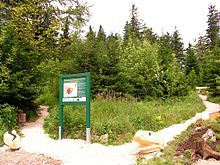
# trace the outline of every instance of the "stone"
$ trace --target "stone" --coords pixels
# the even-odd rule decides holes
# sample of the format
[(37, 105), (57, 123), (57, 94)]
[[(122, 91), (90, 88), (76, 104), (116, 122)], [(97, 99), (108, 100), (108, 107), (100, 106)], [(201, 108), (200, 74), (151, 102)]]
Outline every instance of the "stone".
[(205, 142), (209, 141), (214, 142), (216, 142), (216, 139), (214, 131), (212, 129), (208, 129), (207, 131), (202, 137)]
[(133, 139), (133, 141), (139, 143), (139, 153), (141, 154), (145, 154), (155, 152), (157, 152), (164, 148), (164, 142), (163, 138), (159, 137), (155, 132), (151, 131), (138, 130), (135, 135)]
[(107, 143), (108, 141), (108, 134), (105, 134), (100, 136), (100, 141), (104, 143)]
[(3, 141), (10, 149), (15, 150), (19, 149), (21, 146), (21, 141), (20, 137), (16, 132), (15, 130), (11, 131), (8, 131), (4, 133), (3, 137)]

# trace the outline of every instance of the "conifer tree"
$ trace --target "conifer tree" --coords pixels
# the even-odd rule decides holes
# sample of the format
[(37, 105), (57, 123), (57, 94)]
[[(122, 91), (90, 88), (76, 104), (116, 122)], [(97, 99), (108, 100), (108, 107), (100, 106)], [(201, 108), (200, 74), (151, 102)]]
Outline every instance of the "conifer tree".
[(207, 32), (207, 38), (209, 39), (209, 43), (210, 49), (212, 49), (216, 47), (219, 47), (220, 41), (219, 34), (220, 36), (219, 24), (218, 11), (216, 10), (214, 5), (210, 5), (209, 7), (208, 22), (207, 20), (208, 25), (208, 29), (206, 30)]
[(156, 33), (154, 33), (152, 28), (149, 28), (145, 26), (142, 34), (143, 40), (146, 40), (153, 44), (157, 42), (158, 41), (158, 37)]
[(185, 63), (184, 61), (185, 65), (185, 73), (187, 76), (190, 72), (194, 70), (196, 75), (200, 74), (199, 73), (199, 69), (197, 59), (195, 55), (194, 50), (191, 44), (189, 43), (187, 50), (186, 48), (186, 52)]
[(159, 47), (160, 45), (158, 52), (158, 54), (161, 60), (161, 64), (164, 69), (167, 69), (171, 61), (173, 61), (174, 56), (173, 54), (171, 42), (171, 38), (172, 36), (168, 33), (164, 35), (159, 38)]
[(142, 24), (142, 20), (139, 19), (138, 10), (136, 6), (134, 5), (136, 4), (132, 4), (132, 6), (130, 12), (131, 12), (130, 15), (130, 20), (129, 22), (127, 21), (124, 28), (124, 42), (126, 43), (129, 39), (130, 37), (130, 39), (135, 41), (136, 40), (142, 40), (142, 34), (144, 29), (144, 25)]
[(214, 96), (218, 95), (219, 91), (219, 87), (218, 85), (219, 81), (218, 78), (220, 74), (220, 35), (219, 37), (220, 31), (218, 16), (218, 12), (213, 5), (210, 5), (209, 8), (208, 20), (207, 22), (208, 24), (207, 35), (209, 47), (209, 54), (207, 54), (205, 58), (206, 62), (206, 66), (205, 70), (207, 79), (206, 81), (209, 86), (210, 86), (210, 90)]
[(183, 69), (183, 64), (184, 66), (183, 62), (184, 56), (183, 50), (184, 52), (184, 45), (182, 41), (182, 37), (181, 39), (179, 32), (175, 27), (175, 30), (172, 36), (171, 41), (171, 42), (173, 53), (175, 53), (175, 55), (177, 59), (181, 69)]

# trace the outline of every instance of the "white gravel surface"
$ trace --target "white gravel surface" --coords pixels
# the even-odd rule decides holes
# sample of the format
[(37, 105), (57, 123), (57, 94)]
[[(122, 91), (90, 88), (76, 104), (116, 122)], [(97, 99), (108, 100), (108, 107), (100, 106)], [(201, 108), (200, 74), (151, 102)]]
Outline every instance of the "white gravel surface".
[(54, 140), (48, 137), (44, 132), (42, 128), (43, 120), (44, 117), (47, 116), (47, 111), (44, 110), (48, 107), (41, 107), (42, 111), (42, 117), (38, 119), (35, 123), (28, 123), (23, 127), (22, 132), (24, 135), (21, 142), (22, 146), (22, 150), (34, 153), (42, 153), (46, 155), (46, 156), (50, 156), (56, 159), (62, 160), (65, 165), (75, 165), (73, 164), (81, 165), (85, 165), (89, 164), (94, 165), (130, 165), (135, 163), (136, 157), (134, 153), (137, 149), (138, 145), (137, 143), (128, 143), (123, 145), (117, 146), (105, 146), (97, 143), (93, 144), (86, 144), (84, 140), (76, 140), (68, 139), (58, 140)]
[[(124, 144), (119, 146), (105, 146), (97, 143), (93, 144), (86, 144), (84, 140), (80, 140), (64, 139), (60, 141), (49, 138), (44, 132), (42, 128), (44, 118), (48, 113), (44, 110), (48, 108), (42, 106), (41, 117), (34, 123), (28, 123), (23, 127), (22, 132), (24, 135), (21, 142), (22, 146), (22, 150), (34, 153), (41, 153), (54, 158), (62, 161), (66, 165), (75, 165), (73, 164), (82, 165), (88, 165), (86, 164), (95, 165), (133, 165), (136, 159), (136, 155), (134, 154), (137, 150), (138, 144), (133, 142)], [(181, 134), (182, 131), (186, 130), (186, 128), (200, 118), (208, 119), (209, 112), (220, 111), (220, 106), (209, 102), (205, 101), (205, 97), (201, 96), (207, 108), (204, 112), (196, 114), (193, 118), (184, 122), (184, 123), (173, 125), (157, 132), (157, 134), (164, 138), (164, 143), (165, 145), (170, 141), (177, 135)]]

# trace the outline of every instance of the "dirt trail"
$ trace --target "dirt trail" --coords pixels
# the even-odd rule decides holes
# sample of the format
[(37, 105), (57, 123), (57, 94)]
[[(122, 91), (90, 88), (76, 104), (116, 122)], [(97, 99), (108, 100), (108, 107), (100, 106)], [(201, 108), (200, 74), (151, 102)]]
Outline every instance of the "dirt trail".
[(44, 120), (44, 118), (48, 115), (49, 115), (48, 111), (49, 107), (47, 106), (40, 106), (39, 110), (38, 114), (39, 112), (39, 117), (35, 122), (27, 123), (25, 125), (22, 129), (22, 134), (23, 132), (24, 136), (23, 140), (26, 140), (28, 138), (36, 138), (34, 137), (43, 138), (48, 138), (48, 135), (44, 134), (43, 126)]

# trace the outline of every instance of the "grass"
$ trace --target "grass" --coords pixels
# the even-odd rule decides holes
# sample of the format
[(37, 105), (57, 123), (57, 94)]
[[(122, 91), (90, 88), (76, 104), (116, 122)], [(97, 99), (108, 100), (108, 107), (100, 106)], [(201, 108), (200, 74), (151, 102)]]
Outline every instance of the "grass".
[(220, 96), (216, 96), (218, 97), (208, 97), (208, 101), (215, 103), (220, 104)]
[[(133, 101), (110, 99), (97, 99), (92, 101), (91, 106), (91, 124), (92, 142), (100, 142), (100, 136), (104, 134), (108, 134), (108, 143), (104, 144), (111, 144), (115, 145), (120, 144), (131, 141), (132, 138), (137, 130), (148, 130), (157, 131), (164, 128), (169, 126), (175, 123), (179, 123), (192, 117), (198, 112), (202, 112), (205, 108), (200, 98), (194, 93), (193, 93), (188, 96), (184, 97), (175, 97), (164, 100), (159, 99), (150, 101), (142, 101), (138, 102), (134, 100)], [(78, 138), (85, 139), (85, 106), (64, 106), (64, 138)], [(44, 126), (46, 132), (50, 134), (50, 136), (54, 138), (58, 138), (58, 105), (50, 110), (50, 115), (46, 118)]]

